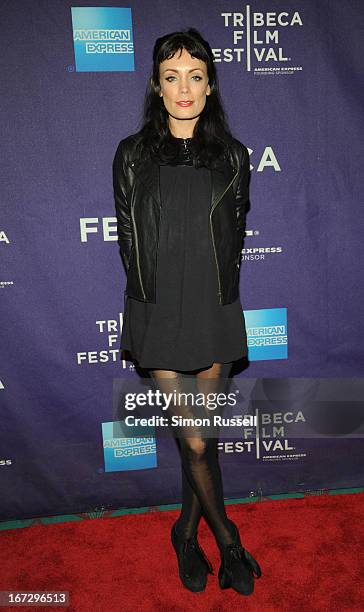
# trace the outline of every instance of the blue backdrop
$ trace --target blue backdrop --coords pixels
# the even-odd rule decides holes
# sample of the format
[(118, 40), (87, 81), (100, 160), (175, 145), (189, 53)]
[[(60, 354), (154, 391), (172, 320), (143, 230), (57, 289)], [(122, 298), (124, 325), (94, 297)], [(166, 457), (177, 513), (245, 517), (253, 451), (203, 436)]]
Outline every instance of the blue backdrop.
[[(359, 188), (362, 176), (362, 93), (359, 89), (363, 8), (361, 0), (292, 0), (260, 0), (247, 4), (233, 0), (152, 2), (145, 0), (82, 2), (34, 0), (30, 3), (15, 0), (1, 5), (2, 138), (0, 247), (1, 251), (0, 479), (2, 519), (92, 510), (99, 507), (142, 506), (180, 501), (180, 467), (173, 440), (126, 441), (114, 435), (113, 389), (121, 378), (138, 376), (131, 363), (120, 358), (119, 340), (122, 323), (125, 278), (118, 252), (112, 184), (112, 159), (120, 139), (138, 130), (154, 41), (160, 35), (189, 26), (197, 27), (213, 48), (224, 102), (233, 134), (249, 148), (251, 165), (250, 208), (241, 269), (240, 288), (249, 341), (249, 367), (235, 375), (265, 381), (267, 400), (277, 378), (344, 378), (361, 376), (364, 367), (362, 255), (363, 211)], [(363, 484), (363, 446), (359, 437), (311, 437), (288, 440), (285, 429), (273, 429), (272, 420), (287, 422), (299, 409), (274, 405), (260, 410), (260, 431), (275, 444), (263, 444), (263, 438), (220, 445), (226, 498)], [(119, 448), (108, 463), (111, 447)], [(142, 453), (145, 463), (134, 461)]]

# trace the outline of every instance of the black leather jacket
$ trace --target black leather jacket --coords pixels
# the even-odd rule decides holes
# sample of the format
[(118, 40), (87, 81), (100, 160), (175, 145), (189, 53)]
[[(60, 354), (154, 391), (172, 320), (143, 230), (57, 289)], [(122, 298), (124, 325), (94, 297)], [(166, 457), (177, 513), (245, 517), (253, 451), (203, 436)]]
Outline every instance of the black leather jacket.
[[(121, 140), (117, 148), (113, 162), (113, 183), (117, 223), (118, 242), (121, 256), (126, 271), (127, 279), (124, 297), (129, 296), (147, 302), (156, 303), (156, 266), (158, 247), (160, 213), (162, 205), (159, 186), (159, 165), (151, 158), (141, 160), (136, 155), (136, 145), (140, 136), (138, 132)], [(248, 150), (240, 141), (234, 139), (231, 148), (231, 161), (221, 161), (218, 168), (211, 170), (211, 186), (210, 227), (215, 257), (219, 291), (219, 301), (221, 305), (230, 303), (239, 297), (239, 270), (243, 236), (245, 232), (245, 215), (249, 197), (249, 184), (250, 166)]]

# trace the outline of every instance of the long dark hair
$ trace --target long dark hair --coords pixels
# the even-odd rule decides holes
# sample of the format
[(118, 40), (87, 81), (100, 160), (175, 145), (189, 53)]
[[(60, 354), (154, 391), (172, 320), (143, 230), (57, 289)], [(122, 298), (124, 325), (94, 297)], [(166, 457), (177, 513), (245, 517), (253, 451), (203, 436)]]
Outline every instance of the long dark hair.
[(170, 33), (157, 39), (153, 51), (153, 65), (152, 74), (148, 82), (144, 102), (140, 147), (140, 154), (155, 156), (163, 163), (172, 162), (177, 153), (177, 142), (171, 136), (168, 124), (168, 113), (160, 95), (159, 66), (161, 62), (171, 57), (179, 50), (186, 49), (192, 56), (205, 62), (207, 67), (208, 80), (210, 87), (210, 95), (206, 96), (206, 104), (195, 125), (193, 134), (194, 152), (194, 167), (206, 166), (212, 169), (219, 160), (226, 158), (229, 154), (229, 143), (232, 138), (219, 92), (217, 75), (212, 51), (209, 44), (195, 28), (189, 28), (182, 31)]

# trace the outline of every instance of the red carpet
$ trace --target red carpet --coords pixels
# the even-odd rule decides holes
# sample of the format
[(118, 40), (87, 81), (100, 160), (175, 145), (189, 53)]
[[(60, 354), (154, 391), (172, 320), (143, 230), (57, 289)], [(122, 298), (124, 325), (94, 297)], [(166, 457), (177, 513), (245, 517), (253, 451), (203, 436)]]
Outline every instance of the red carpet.
[[(207, 611), (211, 612), (243, 610), (288, 612), (364, 610), (363, 534), (364, 493), (353, 494), (312, 496), (301, 499), (289, 499), (227, 506), (228, 515), (238, 524), (243, 543), (260, 562), (264, 576), (256, 582), (256, 590), (251, 597), (241, 596), (231, 590), (221, 591), (216, 583), (219, 559), (212, 535), (203, 521), (200, 527), (200, 541), (214, 566), (216, 576), (210, 576), (206, 592), (192, 594), (180, 584), (175, 556), (169, 538), (171, 524), (178, 514), (175, 510), (51, 525), (36, 525), (29, 528), (1, 531), (1, 566), (0, 590), (70, 590), (70, 611), (120, 611), (127, 612), (176, 610), (181, 611)], [(43, 610), (56, 608), (21, 607), (22, 610)]]

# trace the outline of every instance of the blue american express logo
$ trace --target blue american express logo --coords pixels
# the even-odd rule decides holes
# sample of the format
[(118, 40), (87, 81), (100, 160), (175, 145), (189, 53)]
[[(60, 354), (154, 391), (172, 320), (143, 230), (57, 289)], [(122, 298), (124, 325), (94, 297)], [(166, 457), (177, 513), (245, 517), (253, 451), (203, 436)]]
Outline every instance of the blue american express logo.
[(134, 71), (134, 49), (131, 8), (71, 7), (74, 48), (76, 71)]

